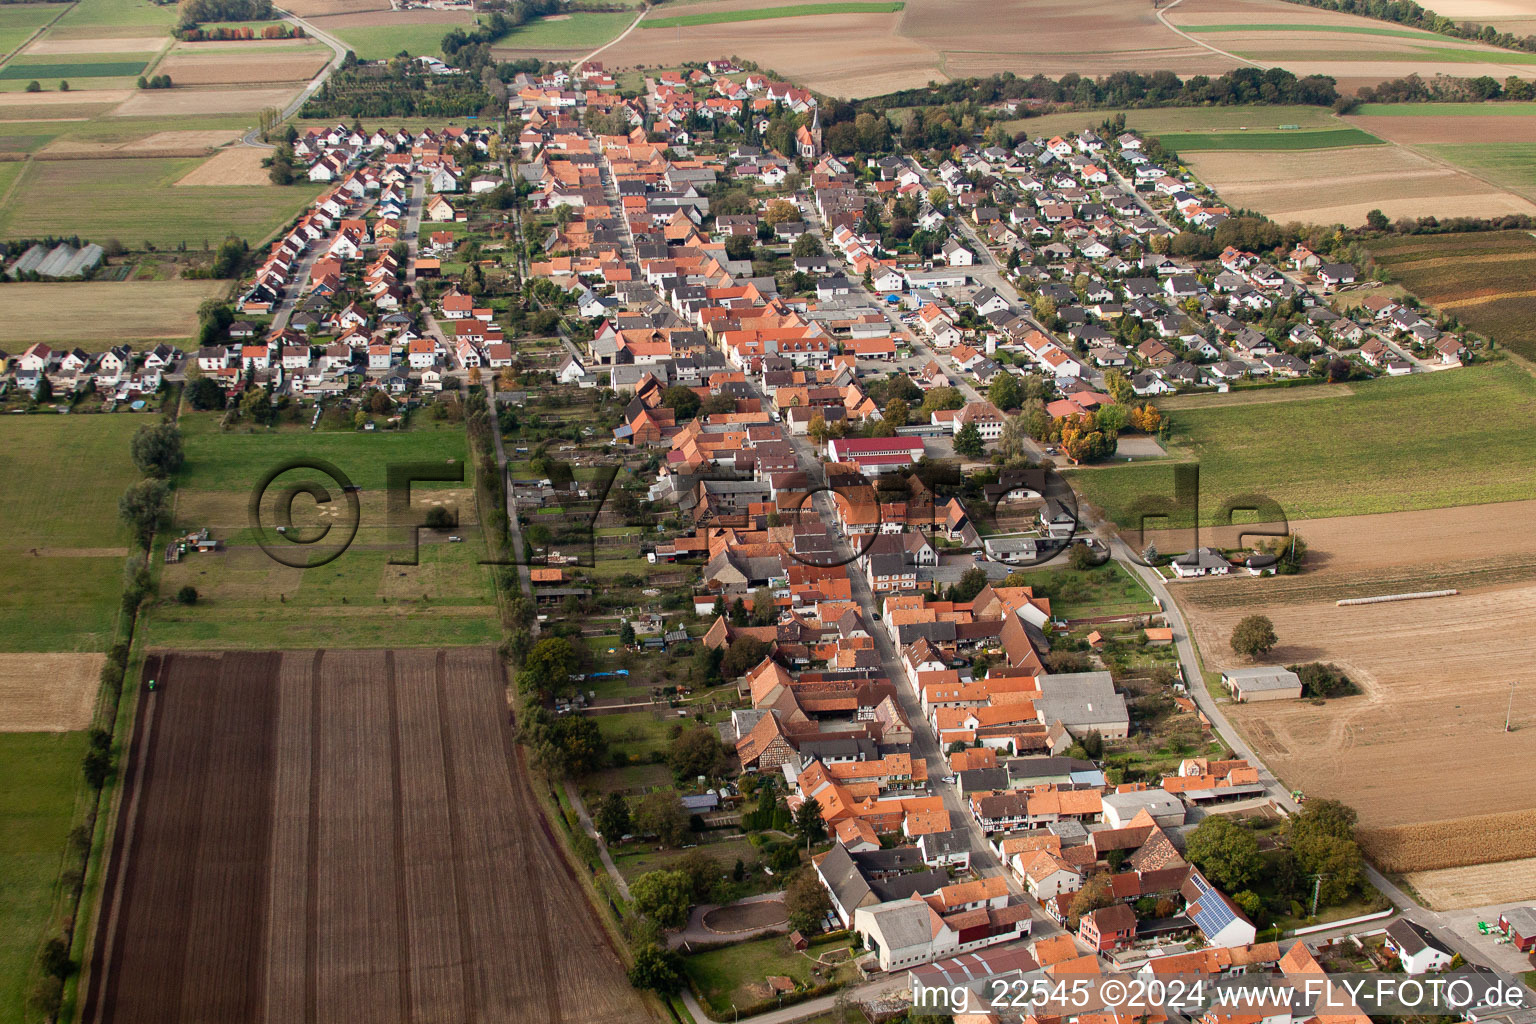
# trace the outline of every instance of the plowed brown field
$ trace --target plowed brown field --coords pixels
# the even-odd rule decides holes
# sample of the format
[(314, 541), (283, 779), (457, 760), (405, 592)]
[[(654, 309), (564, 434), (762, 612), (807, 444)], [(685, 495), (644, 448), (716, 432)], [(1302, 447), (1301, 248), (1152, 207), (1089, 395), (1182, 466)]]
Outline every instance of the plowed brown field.
[(88, 1021), (355, 1022), (440, 1021), (630, 1022), (650, 1019), (543, 823), (510, 732), (501, 665), (489, 649), (151, 655), (144, 672), (160, 685), (140, 706), (84, 1017)]

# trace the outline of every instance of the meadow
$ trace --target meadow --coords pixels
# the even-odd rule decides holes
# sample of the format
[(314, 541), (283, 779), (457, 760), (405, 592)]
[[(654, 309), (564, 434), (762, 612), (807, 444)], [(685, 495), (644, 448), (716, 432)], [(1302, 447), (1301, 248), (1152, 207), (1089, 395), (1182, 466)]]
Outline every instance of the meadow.
[(1511, 189), (1536, 189), (1536, 142), (1499, 141), (1479, 143), (1444, 143), (1423, 145), (1419, 147), (1429, 154)]
[(0, 906), (0, 1024), (19, 1024), (32, 1019), (25, 1010), (39, 950), (50, 934), (68, 836), (77, 797), (83, 785), (79, 764), (86, 750), (85, 733), (0, 733), (0, 777), (8, 780), (0, 789)]
[(141, 60), (83, 60), (76, 62), (61, 62), (50, 60), (29, 61), (25, 56), (16, 58), (0, 70), (0, 79), (9, 80), (51, 79), (55, 78), (72, 79), (127, 77), (141, 75), (148, 63)]
[(5, 294), (8, 316), (0, 321), (0, 347), (14, 350), (39, 341), (98, 352), (129, 340), (186, 339), (197, 329), (197, 307), (206, 299), (225, 295), (232, 282), (217, 280), (178, 280), (168, 281), (21, 283), (8, 285)]
[(35, 31), (61, 12), (62, 8), (53, 4), (0, 4), (0, 60), (20, 47)]
[(335, 26), (322, 23), (324, 29), (339, 39), (355, 52), (360, 60), (377, 60), (390, 58), (403, 51), (418, 56), (442, 57), (441, 40), (454, 25), (441, 23), (419, 23)]
[(1277, 23), (1265, 24), (1207, 24), (1180, 26), (1184, 31), (1196, 34), (1215, 33), (1264, 32), (1322, 32), (1369, 35), (1431, 40), (1440, 38), (1432, 34), (1410, 29), (1403, 29), (1356, 24)]
[(1398, 283), (1422, 300), (1455, 315), (1472, 329), (1493, 338), (1495, 342), (1526, 358), (1536, 359), (1536, 297), (1531, 294), (1530, 283), (1536, 274), (1536, 239), (1522, 230), (1404, 237), (1371, 241), (1370, 251)]
[[(1200, 464), (1200, 523), (1214, 526), (1223, 501), (1240, 495), (1265, 494), (1279, 503), (1290, 521), (1517, 500), (1536, 491), (1536, 473), (1525, 437), (1509, 428), (1536, 414), (1536, 383), (1522, 368), (1505, 363), (1394, 379), (1381, 379), (1338, 388), (1338, 397), (1178, 411), (1172, 415), (1172, 453)], [(1142, 496), (1173, 498), (1173, 464), (1164, 462), (1079, 469), (1069, 473), (1075, 489), (1113, 521), (1129, 529), (1139, 526), (1134, 506)], [(1192, 512), (1183, 508), (1168, 519), (1169, 527), (1189, 527)]]
[(1509, 101), (1505, 102), (1384, 103), (1366, 103), (1359, 106), (1352, 112), (1356, 116), (1389, 116), (1412, 117), (1435, 116), (1456, 117), (1479, 116), (1527, 116), (1536, 115), (1536, 102)]
[(107, 158), (55, 161), (29, 161), (0, 213), (0, 236), (15, 237), (74, 234), (98, 240), (117, 238), (129, 246), (215, 243), (233, 233), (257, 245), (317, 196), (321, 186), (305, 183), (279, 189), (260, 186), (214, 186), (192, 189), (173, 186), (202, 161), (197, 158)]
[(795, 4), (766, 8), (723, 11), (648, 19), (641, 27), (651, 29), (683, 27), (711, 24), (752, 21), (811, 15), (843, 14), (892, 13), (902, 10), (904, 2), (866, 2), (851, 0), (851, 2), (836, 2)]
[(496, 53), (553, 50), (581, 50), (602, 45), (620, 34), (635, 19), (632, 14), (625, 12), (578, 12), (560, 20), (544, 18), (524, 24), (510, 33), (495, 44)]
[(1357, 128), (1335, 128), (1310, 131), (1277, 131), (1197, 133), (1186, 132), (1157, 134), (1158, 141), (1163, 147), (1176, 153), (1190, 152), (1240, 150), (1291, 151), (1314, 150), (1384, 144), (1383, 140)]
[[(448, 543), (442, 533), (422, 533), (415, 565), (391, 564), (409, 553), (409, 537), (388, 529), (385, 493), (391, 464), (465, 462), (468, 447), (461, 424), (435, 423), (404, 432), (314, 432), (301, 428), (252, 432), (219, 430), (216, 413), (186, 413), (182, 417), (187, 459), (178, 477), (174, 526), (178, 532), (206, 527), (226, 546), (214, 554), (191, 554), (161, 570), (161, 594), (167, 596), (147, 615), (146, 636), (155, 647), (240, 649), (483, 644), (500, 640), (500, 620), (489, 568), (477, 564), (486, 556), (466, 475), (465, 483), (416, 483), (410, 491), (414, 507), (437, 503), (456, 510), (461, 543)], [(322, 459), (334, 465), (359, 489), (359, 528), (350, 547), (329, 563), (306, 570), (283, 565), (262, 551), (248, 517), (249, 494), (269, 470), (301, 458)], [(184, 586), (194, 586), (199, 595), (196, 605), (182, 605), (169, 598)], [(296, 523), (304, 515), (306, 498), (294, 504)], [(283, 476), (277, 489), (298, 477)]]

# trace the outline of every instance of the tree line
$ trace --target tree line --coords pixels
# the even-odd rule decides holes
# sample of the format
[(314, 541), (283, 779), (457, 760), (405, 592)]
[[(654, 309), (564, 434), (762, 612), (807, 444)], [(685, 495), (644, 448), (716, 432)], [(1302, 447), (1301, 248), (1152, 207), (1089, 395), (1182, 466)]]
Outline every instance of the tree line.
[(441, 45), (445, 61), (450, 65), (468, 70), (495, 64), (491, 49), (492, 44), (531, 20), (559, 12), (561, 8), (560, 0), (516, 0), (507, 12), (495, 11), (486, 22), (478, 22), (470, 32), (456, 26), (443, 37)]
[(1518, 36), (1510, 32), (1502, 32), (1490, 25), (1483, 25), (1465, 20), (1458, 22), (1429, 10), (1410, 0), (1289, 0), (1300, 5), (1334, 11), (1390, 22), (1439, 34), (1505, 48), (1536, 52), (1536, 35)]
[(179, 24), (185, 28), (193, 27), (202, 22), (219, 21), (239, 22), (271, 20), (277, 16), (271, 0), (179, 0)]

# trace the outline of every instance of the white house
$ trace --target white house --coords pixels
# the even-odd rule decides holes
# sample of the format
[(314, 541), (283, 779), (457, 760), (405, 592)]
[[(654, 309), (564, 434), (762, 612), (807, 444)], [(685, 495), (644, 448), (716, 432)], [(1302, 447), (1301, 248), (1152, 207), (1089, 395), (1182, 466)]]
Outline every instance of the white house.
[(1404, 918), (1399, 918), (1387, 927), (1384, 941), (1387, 949), (1397, 954), (1406, 974), (1418, 975), (1448, 967), (1454, 954), (1428, 930)]

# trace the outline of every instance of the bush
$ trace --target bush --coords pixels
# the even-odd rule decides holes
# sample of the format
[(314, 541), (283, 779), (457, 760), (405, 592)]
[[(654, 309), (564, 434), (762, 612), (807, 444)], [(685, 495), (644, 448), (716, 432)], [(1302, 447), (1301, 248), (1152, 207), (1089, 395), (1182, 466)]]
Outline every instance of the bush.
[(453, 514), (446, 508), (441, 506), (435, 506), (427, 512), (425, 522), (426, 527), (437, 529), (444, 529), (451, 528), (456, 525)]
[(189, 585), (185, 585), (179, 589), (176, 596), (176, 600), (183, 605), (194, 605), (198, 602), (199, 594), (195, 587)]
[(1338, 666), (1334, 665), (1314, 662), (1305, 664), (1289, 666), (1290, 670), (1296, 673), (1302, 682), (1304, 695), (1316, 698), (1327, 698), (1351, 695), (1359, 692), (1358, 688)]

